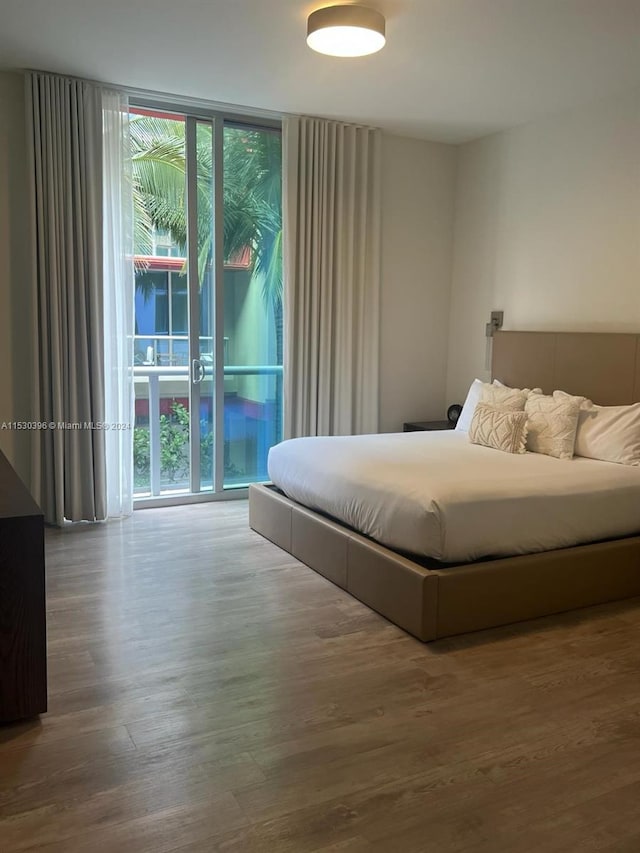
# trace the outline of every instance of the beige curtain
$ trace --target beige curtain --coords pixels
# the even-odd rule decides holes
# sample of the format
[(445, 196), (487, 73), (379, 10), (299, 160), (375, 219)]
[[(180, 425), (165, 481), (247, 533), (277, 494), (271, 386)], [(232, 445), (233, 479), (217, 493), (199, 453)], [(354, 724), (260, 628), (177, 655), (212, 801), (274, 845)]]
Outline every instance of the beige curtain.
[(285, 389), (284, 406), (285, 436), (356, 434), (378, 431), (378, 415), (380, 254), (381, 132), (376, 129), (305, 117), (291, 117), (284, 121)]
[(37, 354), (33, 382), (35, 419), (47, 426), (33, 432), (32, 491), (48, 522), (60, 524), (65, 520), (97, 520), (106, 518), (105, 448), (103, 431), (94, 426), (104, 421), (102, 214), (102, 126), (101, 89), (88, 83), (47, 74), (31, 73), (27, 75), (27, 145), (31, 163), (31, 190), (30, 194), (33, 242), (33, 344)]

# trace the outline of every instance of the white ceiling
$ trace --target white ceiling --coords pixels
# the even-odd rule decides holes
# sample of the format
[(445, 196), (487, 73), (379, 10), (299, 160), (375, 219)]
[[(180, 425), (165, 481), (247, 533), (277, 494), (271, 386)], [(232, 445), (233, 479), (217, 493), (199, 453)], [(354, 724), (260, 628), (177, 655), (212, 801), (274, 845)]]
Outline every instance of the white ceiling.
[(283, 112), (312, 114), (374, 124), (406, 135), (450, 142), (461, 142), (640, 85), (640, 0), (361, 0), (387, 16), (387, 45), (379, 54), (359, 59), (338, 59), (315, 54), (305, 46), (306, 16), (331, 0), (7, 0), (0, 0), (0, 65), (6, 68), (28, 67), (67, 73), (122, 85)]

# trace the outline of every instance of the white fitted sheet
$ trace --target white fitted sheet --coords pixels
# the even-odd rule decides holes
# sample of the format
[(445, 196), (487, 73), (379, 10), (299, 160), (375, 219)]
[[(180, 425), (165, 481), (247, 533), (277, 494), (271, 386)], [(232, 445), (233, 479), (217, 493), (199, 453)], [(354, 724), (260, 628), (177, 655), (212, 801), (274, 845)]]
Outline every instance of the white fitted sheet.
[(293, 438), (270, 449), (268, 464), (270, 480), (292, 499), (312, 509), (322, 511), (387, 546), (448, 562), (470, 561), (484, 557), (526, 554), (640, 533), (640, 468), (576, 457), (567, 461), (532, 453), (514, 455), (471, 444), (465, 432), (443, 431), (340, 437)]

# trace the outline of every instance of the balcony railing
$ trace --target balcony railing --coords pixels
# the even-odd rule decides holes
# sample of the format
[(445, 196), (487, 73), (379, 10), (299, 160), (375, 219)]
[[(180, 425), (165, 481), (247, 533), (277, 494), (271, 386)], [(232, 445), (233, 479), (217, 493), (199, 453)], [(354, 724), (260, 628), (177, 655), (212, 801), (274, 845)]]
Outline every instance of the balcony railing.
[[(282, 387), (283, 369), (281, 365), (225, 365), (223, 369), (225, 385), (235, 377), (274, 377), (276, 381), (273, 393), (260, 402), (243, 400), (240, 404), (234, 393), (225, 393), (225, 486), (238, 486), (266, 479), (266, 455), (268, 447), (280, 440)], [(135, 364), (133, 370), (137, 401), (145, 398), (148, 402), (148, 427), (136, 423), (136, 429), (148, 429), (148, 442), (149, 478), (135, 490), (136, 497), (155, 497), (164, 494), (189, 491), (188, 477), (181, 476), (179, 482), (163, 485), (163, 446), (161, 401), (189, 397), (190, 368), (188, 364)], [(248, 405), (262, 406), (266, 413), (262, 418), (251, 418), (252, 423), (262, 425), (258, 435), (243, 435), (244, 425), (249, 419), (240, 409)], [(202, 388), (214, 378), (214, 366), (205, 362)], [(237, 458), (243, 457), (243, 441), (245, 445), (244, 458), (252, 457), (252, 465), (237, 464)], [(188, 428), (183, 428), (184, 440), (187, 450), (183, 457), (188, 460)], [(213, 488), (213, 483), (210, 475), (210, 485), (206, 486), (210, 492)], [(213, 426), (211, 422), (206, 428), (212, 432)], [(247, 448), (251, 442), (251, 453)]]
[[(165, 366), (187, 365), (189, 361), (189, 335), (169, 334), (158, 334), (154, 335), (134, 335), (135, 361), (136, 366), (152, 365)], [(199, 339), (200, 351), (204, 360), (208, 358), (213, 362), (213, 337), (202, 335)], [(228, 338), (224, 337), (224, 361), (228, 361)]]

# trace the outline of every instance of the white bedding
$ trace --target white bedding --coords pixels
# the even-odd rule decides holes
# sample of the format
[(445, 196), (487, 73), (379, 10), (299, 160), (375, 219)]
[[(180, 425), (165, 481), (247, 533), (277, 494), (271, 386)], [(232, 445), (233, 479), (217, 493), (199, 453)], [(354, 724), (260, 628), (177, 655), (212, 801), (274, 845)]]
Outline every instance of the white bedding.
[(288, 497), (312, 509), (320, 510), (393, 549), (407, 551), (448, 562), (468, 561), (484, 557), (531, 553), (604, 539), (640, 533), (640, 468), (576, 457), (568, 461), (532, 453), (513, 455), (469, 443), (466, 432), (447, 431), (340, 437), (301, 438), (286, 441), (270, 449), (268, 464), (270, 478)]

